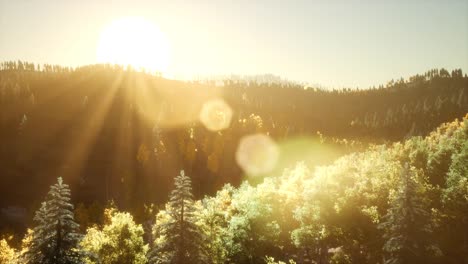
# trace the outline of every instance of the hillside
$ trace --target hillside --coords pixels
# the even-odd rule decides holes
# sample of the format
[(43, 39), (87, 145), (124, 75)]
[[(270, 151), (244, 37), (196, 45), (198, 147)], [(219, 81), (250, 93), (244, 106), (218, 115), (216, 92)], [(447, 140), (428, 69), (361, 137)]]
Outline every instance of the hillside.
[[(150, 206), (141, 220), (144, 226), (134, 222), (133, 217), (111, 205), (104, 212), (97, 226), (87, 229), (79, 251), (87, 262), (93, 263), (98, 259), (140, 263), (152, 262), (156, 263), (167, 262), (178, 256), (171, 253), (180, 236), (190, 237), (183, 246), (192, 252), (190, 261), (206, 263), (281, 263), (274, 260), (294, 261), (302, 263), (382, 263), (381, 261), (409, 263), (466, 263), (468, 254), (468, 225), (466, 217), (468, 210), (468, 116), (462, 120), (444, 124), (425, 137), (413, 137), (407, 140), (389, 145), (376, 145), (362, 152), (345, 155), (329, 165), (310, 168), (303, 163), (299, 163), (280, 174), (265, 178), (262, 183), (255, 186), (245, 182), (236, 188), (228, 183), (213, 196), (197, 201), (191, 200), (191, 181), (182, 171), (175, 179), (175, 188), (165, 206), (158, 210)], [(5, 240), (0, 241), (0, 250), (9, 259), (23, 261), (29, 259), (28, 251), (40, 237), (34, 235), (37, 231), (32, 231), (20, 250), (11, 248)], [(94, 223), (95, 209), (80, 207), (74, 212), (82, 230)], [(49, 202), (55, 202), (50, 193), (61, 188), (69, 188), (59, 179), (47, 197)], [(47, 222), (47, 216), (42, 220), (39, 210), (35, 218), (37, 223)]]
[[(368, 143), (396, 142), (415, 135), (424, 136), (443, 122), (463, 117), (468, 111), (468, 77), (460, 71), (435, 70), (368, 90), (356, 90), (346, 89), (329, 91), (289, 84), (265, 84), (225, 81), (223, 86), (216, 86), (212, 83), (201, 83), (176, 81), (112, 66), (98, 65), (72, 69), (50, 65), (36, 66), (30, 63), (16, 62), (4, 62), (0, 72), (0, 174), (1, 207), (13, 205), (35, 209), (41, 196), (57, 176), (62, 176), (76, 192), (73, 200), (87, 204), (97, 200), (101, 203), (113, 198), (123, 208), (134, 210), (131, 205), (163, 202), (172, 187), (172, 178), (182, 167), (192, 177), (195, 197), (214, 193), (226, 183), (238, 186), (243, 178), (234, 156), (241, 137), (256, 132), (268, 133), (275, 141), (289, 145), (299, 144), (303, 139), (333, 151), (321, 158), (321, 147), (317, 149), (308, 166), (327, 164), (344, 154), (363, 149)], [(218, 132), (210, 132), (198, 122), (198, 114), (204, 103), (211, 98), (223, 98), (233, 110), (233, 118), (228, 129)], [(304, 158), (299, 154), (285, 164), (290, 165)]]

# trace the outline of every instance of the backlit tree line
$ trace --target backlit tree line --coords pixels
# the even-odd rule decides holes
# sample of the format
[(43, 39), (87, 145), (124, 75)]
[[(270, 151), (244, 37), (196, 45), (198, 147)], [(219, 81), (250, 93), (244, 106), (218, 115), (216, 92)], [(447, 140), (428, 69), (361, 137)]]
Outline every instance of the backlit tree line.
[(193, 198), (190, 176), (181, 171), (174, 179), (174, 185), (165, 206), (153, 212), (149, 230), (144, 223), (136, 223), (131, 214), (120, 210), (112, 203), (104, 210), (102, 222), (89, 225), (82, 233), (75, 219), (73, 206), (70, 202), (70, 188), (59, 177), (34, 215), (34, 224), (27, 232), (19, 248), (10, 247), (8, 238), (0, 240), (0, 263), (7, 263), (467, 263), (468, 252), (468, 116), (461, 120), (443, 124), (426, 137), (415, 137), (389, 145), (375, 145), (362, 152), (353, 153), (339, 158), (331, 165), (309, 168), (302, 163), (285, 170), (279, 175), (265, 178), (261, 183), (254, 185), (244, 182), (237, 188), (227, 184), (214, 195), (197, 200)]
[[(171, 189), (173, 177), (182, 167), (191, 176), (194, 196), (199, 199), (208, 194), (212, 195), (228, 182), (237, 187), (242, 181), (242, 172), (235, 161), (235, 152), (241, 137), (253, 133), (268, 134), (278, 142), (297, 137), (308, 137), (339, 149), (339, 153), (328, 162), (341, 155), (362, 150), (370, 143), (392, 142), (415, 136), (425, 136), (441, 123), (463, 117), (468, 111), (468, 77), (459, 70), (438, 69), (369, 89), (322, 89), (290, 83), (258, 82), (240, 79), (227, 79), (220, 83), (184, 82), (169, 80), (124, 68), (120, 66), (96, 65), (73, 69), (56, 65), (37, 65), (27, 62), (14, 61), (1, 63), (0, 70), (0, 175), (1, 208), (14, 204), (34, 211), (55, 175), (62, 175), (75, 192), (74, 200), (87, 206), (97, 201), (97, 207), (103, 207), (108, 200), (113, 199), (124, 210), (132, 212), (138, 220), (143, 220), (144, 204), (163, 204)], [(195, 115), (202, 101), (212, 97), (222, 97), (233, 110), (233, 118), (228, 129), (216, 132), (209, 131), (189, 114)], [(17, 181), (19, 190), (26, 195), (20, 197), (8, 186)], [(183, 124), (164, 124), (164, 120), (184, 120)], [(155, 193), (149, 186), (159, 186)]]

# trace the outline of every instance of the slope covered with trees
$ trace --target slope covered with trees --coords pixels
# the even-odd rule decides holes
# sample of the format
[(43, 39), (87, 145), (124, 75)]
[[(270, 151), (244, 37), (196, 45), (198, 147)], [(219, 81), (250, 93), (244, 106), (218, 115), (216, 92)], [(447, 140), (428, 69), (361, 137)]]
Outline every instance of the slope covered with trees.
[[(0, 77), (0, 178), (1, 208), (12, 205), (29, 208), (31, 212), (38, 208), (41, 195), (54, 180), (56, 175), (62, 175), (76, 192), (75, 200), (90, 206), (93, 201), (98, 201), (101, 206), (109, 199), (114, 199), (121, 207), (134, 212), (144, 210), (133, 206), (138, 204), (163, 202), (169, 193), (172, 182), (170, 175), (174, 175), (183, 167), (192, 178), (194, 195), (199, 198), (206, 194), (213, 194), (227, 182), (237, 186), (242, 182), (242, 173), (235, 160), (235, 153), (241, 136), (256, 132), (267, 134), (278, 142), (300, 137), (322, 142), (335, 148), (335, 154), (317, 161), (314, 165), (326, 164), (344, 154), (363, 149), (367, 143), (398, 141), (416, 135), (425, 135), (441, 123), (463, 117), (468, 111), (468, 77), (459, 70), (434, 70), (367, 90), (326, 90), (294, 84), (259, 83), (240, 80), (225, 80), (220, 87), (213, 82), (186, 82), (174, 81), (116, 66), (98, 65), (74, 69), (50, 65), (36, 65), (24, 62), (5, 62), (1, 64)], [(233, 117), (228, 129), (217, 132), (209, 131), (198, 123), (198, 113), (204, 102), (211, 98), (223, 98), (233, 110)], [(152, 191), (151, 186), (158, 186), (158, 192)], [(11, 190), (14, 184), (20, 190)]]
[[(98, 252), (95, 259), (88, 259), (88, 263), (119, 263), (117, 259), (107, 261), (106, 255), (117, 247), (126, 254), (126, 259), (134, 259), (138, 255), (142, 263), (178, 263), (188, 256), (196, 260), (206, 255), (205, 263), (274, 263), (278, 261), (302, 263), (466, 263), (468, 254), (468, 166), (468, 116), (462, 120), (444, 124), (425, 137), (414, 137), (389, 145), (374, 145), (365, 151), (345, 155), (329, 165), (308, 168), (304, 163), (300, 163), (278, 175), (266, 178), (255, 186), (244, 181), (237, 189), (228, 183), (215, 194), (196, 201), (192, 200), (190, 180), (183, 174), (176, 177), (174, 190), (165, 209), (149, 213), (153, 231), (142, 232), (142, 225), (135, 226), (131, 216), (119, 217), (121, 224), (101, 223), (88, 229), (81, 243), (80, 251), (82, 255)], [(36, 237), (40, 231), (33, 230), (28, 233), (21, 249), (14, 249), (4, 240), (0, 241), (0, 259), (8, 259), (13, 263), (27, 252), (33, 243), (28, 237)], [(104, 225), (102, 230), (109, 235), (101, 239), (93, 239), (101, 236), (100, 225)], [(181, 242), (180, 237), (184, 233), (192, 238)], [(118, 243), (123, 237), (127, 237), (124, 243)], [(205, 243), (188, 243), (201, 240)], [(112, 216), (120, 214), (113, 211)]]

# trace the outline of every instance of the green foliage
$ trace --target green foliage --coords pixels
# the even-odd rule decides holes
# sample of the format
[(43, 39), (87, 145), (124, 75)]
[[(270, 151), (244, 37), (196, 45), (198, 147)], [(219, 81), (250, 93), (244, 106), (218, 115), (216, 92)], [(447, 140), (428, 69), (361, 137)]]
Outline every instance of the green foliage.
[[(340, 154), (360, 150), (369, 143), (403, 140), (410, 134), (424, 136), (441, 124), (463, 116), (468, 112), (468, 77), (457, 69), (447, 76), (444, 70), (433, 70), (371, 89), (349, 89), (329, 90), (316, 88), (304, 89), (303, 85), (291, 83), (257, 83), (250, 80), (224, 80), (224, 86), (215, 87), (207, 83), (191, 83), (165, 79), (133, 71), (126, 71), (121, 66), (95, 65), (72, 69), (55, 65), (45, 65), (38, 67), (28, 62), (8, 61), (0, 64), (0, 158), (2, 162), (0, 168), (0, 193), (4, 194), (4, 204), (28, 204), (39, 199), (40, 193), (55, 176), (45, 173), (62, 167), (69, 178), (75, 180), (69, 183), (81, 194), (77, 197), (78, 203), (97, 199), (102, 204), (113, 198), (127, 210), (134, 212), (133, 207), (148, 203), (164, 204), (170, 191), (170, 182), (166, 176), (176, 173), (175, 166), (164, 166), (176, 158), (183, 167), (190, 168), (196, 199), (214, 193), (225, 183), (240, 185), (240, 170), (233, 158), (240, 137), (255, 132), (268, 133), (276, 140), (299, 136), (307, 136), (338, 149)], [(198, 111), (205, 100), (222, 95), (236, 114), (229, 128), (215, 136), (200, 124), (187, 125), (198, 118)], [(426, 174), (442, 187), (444, 168), (439, 172), (435, 160), (433, 173)], [(28, 180), (28, 184), (18, 184), (16, 188), (10, 188), (9, 182), (19, 176)], [(441, 152), (437, 159), (444, 163), (451, 157)], [(320, 159), (331, 163), (338, 155), (328, 158), (322, 154)], [(153, 191), (151, 186), (157, 186), (159, 191)], [(17, 190), (24, 195), (15, 195)], [(323, 134), (315, 136), (318, 130)]]
[(204, 238), (202, 230), (198, 224), (199, 218), (193, 198), (190, 178), (185, 175), (184, 171), (181, 171), (179, 176), (175, 177), (175, 187), (170, 196), (170, 200), (165, 210), (158, 213), (153, 233), (156, 238), (153, 245), (153, 249), (150, 255), (149, 263), (174, 263), (178, 264), (189, 263), (205, 263), (207, 259), (205, 247), (202, 243)]
[(90, 227), (81, 243), (82, 248), (88, 255), (85, 260), (86, 263), (95, 263), (110, 264), (127, 263), (142, 264), (147, 263), (146, 255), (148, 250), (148, 245), (144, 243), (143, 238), (144, 232), (142, 226), (135, 223), (132, 216), (128, 213), (122, 212), (118, 212), (114, 209), (106, 209), (107, 222), (102, 229), (95, 227)]
[(433, 230), (430, 222), (431, 218), (428, 206), (429, 202), (425, 193), (424, 185), (421, 181), (422, 179), (414, 169), (412, 170), (406, 165), (402, 169), (399, 187), (391, 195), (390, 206), (379, 227), (384, 230), (384, 237), (386, 241), (383, 248), (388, 254), (385, 263), (391, 264), (408, 263), (427, 263), (439, 253), (439, 248), (435, 245), (431, 237)]
[[(0, 240), (0, 256), (6, 259), (18, 258), (18, 263), (52, 263), (59, 259), (63, 263), (78, 263), (82, 254), (88, 263), (285, 263), (277, 260), (287, 260), (291, 263), (415, 263), (467, 263), (468, 248), (468, 117), (461, 121), (444, 124), (426, 137), (415, 137), (393, 144), (370, 146), (367, 150), (346, 155), (327, 165), (308, 169), (302, 162), (278, 175), (258, 180), (256, 186), (244, 181), (237, 189), (227, 184), (213, 196), (198, 201), (193, 199), (191, 181), (183, 172), (175, 178), (175, 186), (164, 209), (158, 212), (153, 226), (150, 253), (143, 239), (144, 231), (141, 225), (136, 224), (131, 215), (111, 209), (105, 211), (104, 226), (88, 228), (86, 235), (80, 244), (79, 253), (76, 244), (80, 237), (77, 233), (78, 225), (74, 222), (68, 186), (59, 181), (52, 189), (34, 218), (36, 225), (26, 235), (19, 253)], [(81, 220), (86, 223), (92, 222), (84, 207), (80, 206), (78, 212)], [(151, 207), (142, 219), (154, 214)]]
[(273, 216), (273, 208), (269, 198), (271, 197), (273, 189), (268, 190), (265, 184), (258, 188), (255, 188), (247, 184), (243, 184), (233, 195), (232, 206), (236, 213), (231, 218), (229, 224), (229, 232), (231, 240), (229, 244), (230, 251), (229, 253), (231, 261), (238, 263), (259, 263), (263, 261), (263, 256), (275, 250), (280, 231), (280, 227), (277, 221)]
[(446, 238), (450, 243), (450, 247), (446, 247), (446, 251), (450, 252), (450, 258), (453, 263), (464, 263), (468, 262), (468, 177), (468, 141), (465, 141), (461, 148), (461, 152), (453, 155), (453, 160), (447, 175), (445, 187), (442, 191), (442, 212), (446, 214), (442, 226), (451, 227), (445, 230)]
[[(275, 221), (279, 224), (279, 233), (290, 233), (290, 240), (297, 249), (290, 248), (285, 240), (275, 240), (275, 232), (269, 229), (270, 238), (264, 241), (272, 242), (273, 247), (268, 248), (268, 252), (275, 253), (274, 246), (281, 246), (283, 254), (292, 256), (299, 262), (315, 261), (321, 263), (380, 263), (384, 257), (391, 263), (411, 258), (421, 261), (435, 263), (463, 263), (466, 250), (466, 196), (466, 168), (467, 160), (465, 146), (468, 141), (466, 120), (446, 124), (425, 138), (414, 138), (402, 143), (396, 143), (390, 146), (375, 146), (364, 152), (345, 156), (329, 166), (319, 167), (312, 174), (300, 164), (294, 170), (286, 170), (282, 176), (277, 178), (268, 178), (261, 184), (254, 187), (244, 184), (234, 194), (231, 202), (234, 208), (229, 225), (234, 244), (227, 246), (231, 251), (261, 256), (260, 252), (256, 246), (261, 248), (262, 242), (257, 242), (254, 246), (242, 248), (239, 238), (255, 235), (248, 220), (261, 220), (262, 228)], [(439, 171), (439, 179), (447, 179), (446, 188), (441, 191), (431, 174), (435, 171)], [(402, 163), (408, 163), (408, 176), (402, 176)], [(448, 157), (436, 162), (442, 152), (452, 153)], [(282, 213), (277, 213), (275, 209), (279, 202), (282, 206)], [(238, 204), (245, 204), (248, 209), (237, 209)], [(412, 251), (414, 255), (406, 256), (406, 251)], [(406, 202), (405, 197), (411, 198)], [(286, 217), (292, 215), (293, 219)]]
[(228, 260), (229, 254), (229, 249), (226, 245), (231, 242), (230, 239), (229, 225), (233, 211), (231, 204), (234, 190), (232, 186), (226, 185), (223, 189), (219, 191), (215, 197), (207, 197), (203, 199), (199, 211), (200, 218), (198, 223), (205, 234), (203, 244), (206, 245), (207, 254), (210, 259), (210, 263), (216, 264), (219, 263), (224, 263)]
[(447, 175), (446, 180), (445, 188), (443, 191), (443, 197), (442, 195), (444, 205), (446, 205), (448, 209), (453, 211), (454, 213), (458, 212), (466, 216), (468, 215), (468, 141), (465, 141), (461, 148), (461, 152), (453, 155), (452, 158), (452, 162)]
[[(332, 182), (323, 182), (322, 179), (316, 178), (317, 182), (305, 182), (305, 187), (302, 193), (300, 193), (302, 202), (296, 208), (293, 213), (295, 220), (299, 222), (300, 226), (291, 232), (291, 238), (295, 246), (303, 250), (307, 259), (313, 259), (325, 261), (327, 258), (329, 248), (336, 246), (338, 236), (342, 234), (341, 228), (335, 225), (332, 219), (336, 217), (336, 211), (333, 203), (335, 195), (336, 185)], [(317, 187), (317, 183), (321, 184)]]
[(34, 220), (37, 223), (33, 230), (29, 247), (22, 256), (25, 263), (62, 263), (66, 264), (81, 263), (82, 254), (77, 247), (81, 236), (78, 232), (79, 226), (74, 220), (73, 205), (69, 203), (71, 194), (68, 185), (64, 183), (60, 176), (57, 183), (51, 186), (45, 202), (43, 202), (40, 208), (36, 213)]

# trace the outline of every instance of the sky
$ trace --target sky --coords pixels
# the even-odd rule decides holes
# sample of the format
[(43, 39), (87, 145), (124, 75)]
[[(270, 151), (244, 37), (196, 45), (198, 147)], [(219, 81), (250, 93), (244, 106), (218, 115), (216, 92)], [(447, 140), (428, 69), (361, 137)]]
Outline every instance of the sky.
[(367, 88), (374, 85), (384, 84), (393, 78), (408, 77), (434, 68), (461, 69), (468, 72), (468, 0), (462, 0), (401, 0), (388, 1), (378, 0), (366, 1), (342, 0), (267, 1), (239, 0), (235, 1), (213, 0), (184, 1), (178, 0), (163, 1), (155, 0), (112, 1), (80, 0), (0, 0), (0, 61), (14, 60), (75, 66), (97, 63), (96, 52), (101, 33), (109, 23), (123, 17), (134, 16), (143, 18), (154, 23), (167, 38), (170, 45), (170, 59), (166, 74), (177, 78), (184, 78), (197, 76), (274, 74), (293, 81), (306, 82), (332, 88), (351, 87)]

